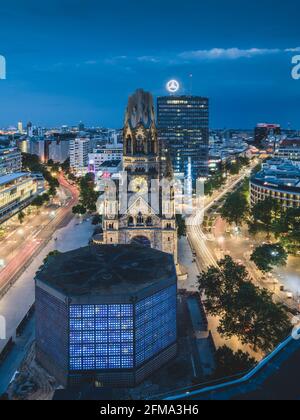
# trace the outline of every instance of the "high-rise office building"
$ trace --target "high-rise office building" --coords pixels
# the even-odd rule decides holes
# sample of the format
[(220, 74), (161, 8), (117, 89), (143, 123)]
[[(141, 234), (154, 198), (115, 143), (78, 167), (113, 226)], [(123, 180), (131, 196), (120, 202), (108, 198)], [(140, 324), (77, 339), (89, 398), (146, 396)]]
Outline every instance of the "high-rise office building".
[(207, 176), (208, 172), (209, 138), (209, 102), (208, 98), (193, 96), (166, 96), (164, 97), (159, 97), (157, 101), (157, 110), (159, 135), (161, 143), (168, 148), (172, 161), (175, 174), (184, 173), (186, 176), (188, 172), (189, 159), (192, 164), (192, 177), (195, 179), (200, 176)]
[(79, 138), (75, 138), (70, 141), (70, 166), (73, 170), (75, 172), (79, 174), (83, 174), (87, 171), (89, 162), (88, 157), (90, 149), (90, 138), (84, 137)]

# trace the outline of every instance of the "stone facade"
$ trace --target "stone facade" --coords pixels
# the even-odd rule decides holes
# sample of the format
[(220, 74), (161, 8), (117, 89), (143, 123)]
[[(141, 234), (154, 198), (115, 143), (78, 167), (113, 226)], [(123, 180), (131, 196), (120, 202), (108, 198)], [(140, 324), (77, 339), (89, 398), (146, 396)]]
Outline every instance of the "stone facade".
[[(104, 217), (103, 226), (104, 234), (103, 238), (104, 244), (127, 244), (136, 242), (173, 255), (177, 263), (177, 233), (174, 192), (171, 181), (168, 198), (164, 200), (162, 194), (161, 156), (155, 120), (155, 115), (152, 95), (139, 89), (134, 95), (130, 97), (125, 119), (124, 136), (124, 147), (123, 168), (127, 175), (128, 198), (127, 209), (124, 213), (120, 215), (119, 192), (116, 201), (104, 202)], [(157, 199), (153, 205), (153, 191), (156, 187)]]

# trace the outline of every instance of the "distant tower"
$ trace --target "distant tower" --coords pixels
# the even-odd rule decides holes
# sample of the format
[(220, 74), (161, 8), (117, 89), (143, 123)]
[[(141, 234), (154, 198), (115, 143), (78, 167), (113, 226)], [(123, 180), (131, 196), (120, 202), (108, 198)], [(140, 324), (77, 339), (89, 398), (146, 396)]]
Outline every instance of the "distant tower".
[(18, 130), (19, 134), (23, 134), (23, 123), (22, 122), (18, 122)]
[(33, 126), (31, 122), (28, 122), (27, 127), (27, 136), (29, 137), (33, 137)]
[(78, 126), (79, 133), (80, 132), (84, 132), (85, 130), (85, 124), (82, 122), (80, 122)]
[[(152, 95), (142, 90), (137, 90), (135, 94), (129, 98), (128, 106), (126, 111), (124, 131), (124, 149), (123, 166), (128, 176), (128, 208), (125, 214), (110, 215), (110, 208), (118, 209), (118, 203), (104, 203), (104, 221), (103, 225), (104, 235), (104, 244), (121, 244), (136, 243), (154, 248), (174, 255), (177, 262), (177, 230), (176, 225), (174, 191), (171, 185), (170, 190), (170, 200), (163, 200), (162, 189), (158, 186), (161, 180), (160, 167), (160, 151), (156, 126), (153, 99)], [(158, 199), (157, 208), (153, 208), (151, 196), (151, 186), (154, 181), (157, 187)]]

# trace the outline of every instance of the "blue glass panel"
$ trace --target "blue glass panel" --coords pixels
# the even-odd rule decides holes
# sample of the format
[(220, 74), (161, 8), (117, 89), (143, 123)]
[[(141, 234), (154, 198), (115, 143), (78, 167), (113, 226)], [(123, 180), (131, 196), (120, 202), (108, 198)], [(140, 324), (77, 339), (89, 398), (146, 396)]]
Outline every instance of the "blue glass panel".
[(73, 370), (82, 370), (82, 359), (80, 358), (70, 358), (70, 369)]
[(82, 309), (80, 305), (79, 306), (77, 305), (73, 305), (71, 306), (70, 307), (70, 318), (81, 318), (82, 314)]
[(83, 306), (83, 317), (88, 318), (93, 318), (95, 315), (95, 309), (94, 305), (86, 305), (88, 306)]
[(106, 318), (108, 317), (108, 305), (96, 305), (95, 308), (95, 313), (96, 317), (101, 318), (103, 317)]
[(91, 370), (95, 369), (95, 358), (91, 357), (86, 357), (88, 358), (83, 358), (82, 367), (83, 370)]
[(70, 370), (120, 369), (121, 368), (128, 369), (133, 367), (133, 354), (134, 350), (133, 341), (133, 305), (73, 305), (70, 309)]

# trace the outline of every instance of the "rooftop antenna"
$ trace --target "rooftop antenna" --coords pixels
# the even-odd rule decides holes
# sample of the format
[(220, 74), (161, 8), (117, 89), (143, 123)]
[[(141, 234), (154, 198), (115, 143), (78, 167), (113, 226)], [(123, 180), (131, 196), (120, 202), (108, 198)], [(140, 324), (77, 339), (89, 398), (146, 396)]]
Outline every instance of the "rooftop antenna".
[(190, 82), (190, 94), (192, 97), (193, 91), (193, 74), (191, 74), (193, 73), (189, 74)]

